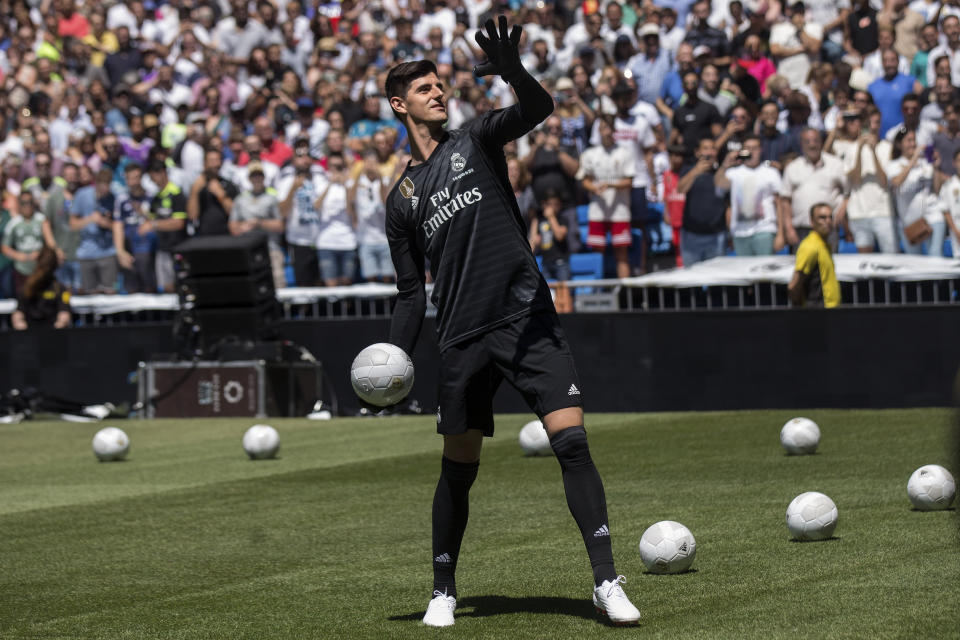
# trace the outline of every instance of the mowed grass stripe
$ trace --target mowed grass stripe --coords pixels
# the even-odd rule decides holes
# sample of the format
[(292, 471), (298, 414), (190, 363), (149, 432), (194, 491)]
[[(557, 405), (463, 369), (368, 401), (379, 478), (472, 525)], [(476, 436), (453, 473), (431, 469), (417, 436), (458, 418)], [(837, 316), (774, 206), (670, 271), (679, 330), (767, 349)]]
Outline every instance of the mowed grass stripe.
[[(905, 479), (916, 466), (942, 454), (948, 411), (932, 412), (826, 412), (817, 419), (825, 429), (821, 455), (792, 459), (782, 455), (775, 436), (786, 417), (780, 412), (652, 416), (590, 416), (591, 446), (606, 481), (617, 561), (644, 613), (643, 634), (652, 637), (794, 637), (798, 632), (835, 637), (953, 637), (957, 562), (953, 513), (912, 513), (906, 504)], [(418, 418), (413, 426), (385, 419), (333, 428), (334, 449), (321, 440), (298, 443), (298, 455), (330, 466), (278, 472), (292, 460), (249, 464), (247, 479), (231, 479), (232, 459), (186, 476), (208, 476), (207, 484), (150, 495), (2, 516), (0, 530), (16, 534), (0, 552), (1, 566), (15, 568), (0, 579), (0, 600), (13, 606), (0, 609), (0, 637), (139, 637), (150, 638), (423, 637), (418, 621), (429, 594), (429, 504), (439, 464), (432, 421)], [(579, 637), (621, 632), (597, 625), (589, 604), (589, 570), (576, 529), (567, 512), (554, 460), (520, 458), (514, 438), (525, 417), (500, 417), (504, 437), (489, 441), (473, 496), (471, 521), (460, 566), (461, 606), (457, 637)], [(644, 576), (635, 546), (643, 527), (668, 516), (691, 526), (700, 547), (696, 573), (670, 577)], [(786, 504), (810, 478), (822, 481), (842, 512), (837, 542), (791, 544), (782, 520)], [(400, 452), (412, 439), (423, 452), (364, 460), (370, 436), (382, 439), (378, 450)], [(237, 448), (245, 423), (237, 422), (216, 446)], [(930, 582), (946, 585), (934, 599), (909, 586)], [(294, 431), (273, 420), (284, 440), (283, 455)], [(162, 481), (167, 470), (160, 465), (141, 481)], [(90, 453), (85, 465), (104, 470), (138, 464), (98, 465)], [(914, 437), (902, 438), (905, 420)]]

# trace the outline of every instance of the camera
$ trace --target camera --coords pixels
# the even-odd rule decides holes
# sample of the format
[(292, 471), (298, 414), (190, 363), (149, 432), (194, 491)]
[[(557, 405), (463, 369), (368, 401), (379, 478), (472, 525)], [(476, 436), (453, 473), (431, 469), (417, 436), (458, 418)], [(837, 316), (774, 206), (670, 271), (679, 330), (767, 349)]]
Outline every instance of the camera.
[(745, 149), (741, 149), (737, 154), (737, 158), (741, 160), (749, 160), (752, 155), (750, 151)]

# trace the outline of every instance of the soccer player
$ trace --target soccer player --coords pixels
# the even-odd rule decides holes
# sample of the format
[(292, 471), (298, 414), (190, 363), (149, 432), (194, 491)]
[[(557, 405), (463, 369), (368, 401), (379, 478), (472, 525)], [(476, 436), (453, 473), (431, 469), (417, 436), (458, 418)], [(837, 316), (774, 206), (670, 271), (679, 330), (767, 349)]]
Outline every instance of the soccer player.
[(626, 596), (614, 566), (603, 486), (587, 445), (577, 373), (546, 284), (536, 265), (509, 178), (503, 147), (547, 118), (553, 110), (552, 96), (522, 68), (519, 54), (520, 26), (508, 31), (506, 18), (499, 17), (499, 31), (491, 19), (475, 37), (489, 59), (474, 70), (478, 76), (498, 74), (514, 88), (518, 102), (509, 108), (487, 112), (458, 129), (446, 130), (445, 89), (432, 62), (424, 60), (399, 64), (390, 71), (384, 86), (393, 111), (409, 132), (412, 159), (387, 197), (387, 236), (398, 279), (399, 296), (391, 323), (390, 341), (410, 353), (416, 343), (425, 309), (425, 257), (430, 263), (440, 354), (440, 382), (437, 431), (444, 436), (441, 472), (432, 505), (434, 593), (422, 622), (430, 626), (452, 626), (457, 594), (454, 574), (468, 517), (468, 493), (477, 475), (483, 436), (493, 436), (492, 397), (503, 378), (517, 388), (544, 423), (561, 468), (568, 506), (581, 531), (594, 573), (594, 604), (616, 624), (635, 624), (641, 615)]

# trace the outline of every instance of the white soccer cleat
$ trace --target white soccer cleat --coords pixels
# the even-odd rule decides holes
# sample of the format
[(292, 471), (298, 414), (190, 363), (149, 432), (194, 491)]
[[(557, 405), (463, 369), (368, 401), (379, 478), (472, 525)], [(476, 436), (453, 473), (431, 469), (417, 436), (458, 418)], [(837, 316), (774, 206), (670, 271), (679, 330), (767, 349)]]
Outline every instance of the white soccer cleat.
[(445, 595), (447, 593), (434, 590), (434, 597), (429, 604), (423, 619), (423, 623), (428, 626), (437, 627), (453, 626), (454, 622), (454, 618), (453, 614), (456, 607), (456, 599), (452, 596)]
[(616, 625), (632, 625), (638, 623), (641, 615), (639, 611), (630, 601), (620, 585), (626, 582), (625, 576), (620, 575), (613, 581), (607, 580), (594, 589), (593, 602), (598, 612), (607, 615), (612, 623)]

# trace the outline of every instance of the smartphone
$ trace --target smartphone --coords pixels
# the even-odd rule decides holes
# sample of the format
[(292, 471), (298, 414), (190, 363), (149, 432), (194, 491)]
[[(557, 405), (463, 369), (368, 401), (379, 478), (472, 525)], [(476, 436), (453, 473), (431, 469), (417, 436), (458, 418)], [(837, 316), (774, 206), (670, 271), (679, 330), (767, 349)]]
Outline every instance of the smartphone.
[(741, 160), (746, 160), (750, 159), (752, 155), (750, 151), (745, 149), (741, 149), (737, 154), (737, 158)]
[(924, 150), (924, 156), (928, 163), (932, 163), (934, 160), (934, 153), (935, 149), (933, 144), (928, 144)]

